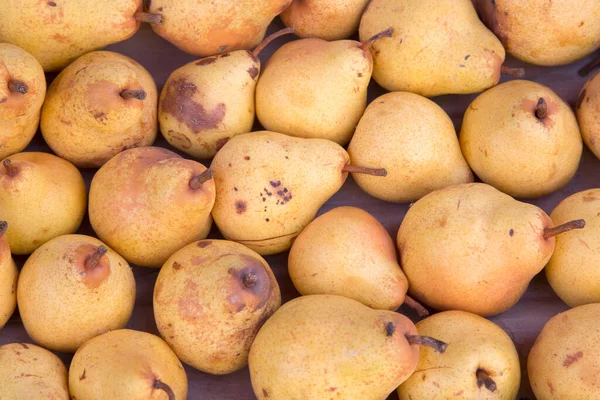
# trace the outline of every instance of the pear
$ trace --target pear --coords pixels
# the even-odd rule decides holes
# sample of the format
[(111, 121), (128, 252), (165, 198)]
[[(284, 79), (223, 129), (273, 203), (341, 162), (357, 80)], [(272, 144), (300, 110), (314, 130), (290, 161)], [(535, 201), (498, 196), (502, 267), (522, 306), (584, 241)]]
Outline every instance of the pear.
[(0, 160), (25, 149), (36, 133), (40, 118), (40, 112), (46, 93), (46, 82), (43, 69), (35, 58), (24, 50), (9, 43), (0, 43)]
[(482, 183), (456, 185), (435, 191), (418, 200), (407, 212), (398, 232), (397, 242), (401, 258), (401, 266), (409, 281), (409, 292), (419, 300), (438, 310), (462, 310), (485, 316), (495, 315), (511, 308), (525, 292), (531, 279), (541, 271), (550, 258), (555, 246), (554, 236), (572, 229), (585, 227), (584, 220), (574, 220), (558, 226), (539, 208), (530, 204), (519, 202), (490, 186)]
[(29, 343), (11, 343), (0, 346), (0, 391), (3, 399), (39, 399), (70, 400), (67, 378), (67, 370), (64, 364), (56, 355), (45, 349)]
[(283, 305), (261, 328), (250, 350), (249, 365), (252, 386), (258, 399), (341, 399), (383, 400), (414, 372), (419, 359), (419, 345), (423, 344), (434, 347), (437, 351), (444, 352), (447, 344), (429, 337), (419, 336), (413, 323), (403, 315), (390, 311), (373, 310), (354, 300), (340, 296), (330, 295), (311, 295), (297, 298)]
[(415, 324), (419, 334), (436, 337), (448, 344), (446, 352), (441, 355), (426, 347), (420, 350), (420, 359), (415, 373), (398, 388), (398, 395), (400, 400), (420, 399), (443, 400), (455, 398), (466, 399), (494, 399), (513, 400), (517, 398), (521, 378), (519, 356), (511, 339), (499, 326), (479, 316), (461, 311), (447, 311), (436, 314)]
[(16, 307), (17, 298), (16, 297), (16, 291), (18, 275), (18, 271), (15, 263), (11, 256), (11, 253), (5, 233), (8, 227), (7, 221), (0, 221), (0, 329), (5, 325), (12, 315)]
[(576, 173), (582, 153), (582, 141), (576, 119), (571, 109), (557, 94), (547, 87), (531, 81), (516, 80), (504, 83), (478, 96), (469, 106), (464, 115), (459, 141), (464, 155), (471, 168), (481, 180), (514, 197), (529, 198), (541, 197), (560, 189), (568, 183)]
[(359, 186), (368, 193), (380, 199), (393, 202), (412, 202), (432, 191), (449, 185), (472, 182), (473, 175), (461, 152), (453, 123), (441, 107), (424, 97), (407, 92), (392, 92), (379, 97), (368, 106), (357, 127), (348, 149), (352, 163), (359, 165), (381, 165), (389, 174), (383, 178), (376, 178), (362, 174), (352, 174)]
[(6, 234), (12, 253), (22, 255), (31, 253), (40, 246), (55, 237), (76, 232), (80, 225), (86, 210), (87, 192), (82, 175), (71, 163), (48, 153), (26, 152), (16, 154), (3, 160), (0, 169), (0, 220), (6, 220), (10, 226)]
[(320, 294), (334, 294), (351, 298), (375, 309), (395, 310), (406, 301), (412, 307), (417, 307), (417, 311), (424, 315), (428, 312), (406, 296), (408, 285), (407, 279), (397, 262), (395, 244), (385, 228), (371, 215), (365, 211), (354, 207), (338, 207), (323, 214), (310, 223), (293, 242), (289, 255), (288, 264), (289, 275), (299, 293), (303, 295)]
[(341, 145), (348, 143), (360, 118), (365, 110), (367, 101), (367, 88), (370, 81), (373, 66), (370, 47), (379, 40), (384, 40), (391, 35), (391, 29), (379, 33), (363, 43), (351, 40), (328, 42), (321, 39), (312, 38), (293, 41), (285, 44), (276, 51), (267, 62), (256, 87), (256, 114), (261, 124), (265, 129), (303, 138), (321, 138), (331, 140)]
[(154, 290), (154, 312), (159, 332), (182, 361), (202, 371), (214, 374), (228, 374), (246, 366), (250, 347), (259, 329), (281, 304), (281, 296), (278, 284), (267, 262), (255, 252), (238, 243), (221, 240), (203, 240), (184, 247), (169, 258), (159, 273)]
[(254, 124), (255, 108), (255, 89), (261, 66), (258, 56), (264, 47), (279, 36), (292, 32), (292, 29), (286, 29), (275, 33), (267, 38), (254, 51), (238, 50), (192, 62), (174, 71), (169, 77), (161, 93), (158, 114), (162, 134), (172, 146), (197, 158), (204, 159), (212, 158), (229, 138), (239, 134), (250, 132)]
[(589, 304), (574, 308), (554, 316), (546, 323), (531, 349), (527, 361), (527, 369), (530, 383), (537, 400), (564, 399), (596, 399), (600, 394), (598, 386), (598, 365), (600, 365), (600, 355), (597, 351), (597, 346), (600, 339), (600, 304)]
[(114, 52), (101, 51), (86, 54), (71, 64), (60, 73), (50, 86), (42, 113), (40, 127), (45, 140), (55, 153), (79, 167), (100, 167), (119, 152), (132, 147), (149, 146), (154, 142), (157, 134), (157, 90), (152, 77), (142, 66), (130, 58)]
[(92, 181), (90, 190), (89, 213), (91, 225), (99, 238), (113, 248), (127, 260), (136, 265), (148, 267), (161, 267), (172, 254), (184, 246), (207, 236), (212, 223), (210, 213), (215, 200), (215, 187), (211, 171), (198, 162), (187, 160), (169, 150), (156, 147), (142, 147), (125, 151), (114, 157), (97, 172)]
[(79, 400), (109, 400), (120, 399), (139, 400), (154, 399), (183, 400), (187, 398), (188, 385), (187, 376), (181, 363), (166, 343), (157, 336), (145, 332), (123, 329), (106, 333), (89, 340), (75, 353), (69, 369), (69, 387), (72, 398)]
[(147, 12), (138, 15), (138, 19), (150, 23), (154, 32), (184, 51), (194, 55), (203, 56), (214, 55), (230, 51), (253, 48), (261, 42), (265, 35), (267, 28), (275, 17), (290, 5), (291, 0), (249, 0), (232, 2), (226, 1), (192, 0), (180, 0), (176, 2), (169, 0), (153, 0), (147, 2)]
[(600, 108), (600, 71), (588, 80), (579, 94), (576, 107), (576, 113), (583, 140), (589, 149), (593, 152), (596, 157), (600, 159), (600, 115), (598, 111)]
[(217, 154), (212, 162), (217, 193), (212, 215), (223, 236), (227, 239), (242, 243), (263, 256), (289, 250), (292, 241), (315, 216), (319, 208), (340, 189), (347, 177), (347, 172), (358, 171), (385, 176), (385, 170), (362, 168), (349, 165), (349, 156), (343, 148), (335, 143), (324, 139), (308, 139), (296, 138), (274, 132), (260, 131), (237, 136), (228, 141)]
[(508, 52), (515, 57), (532, 64), (550, 66), (567, 64), (582, 58), (600, 48), (600, 3), (596, 1), (580, 0), (573, 0), (566, 2), (549, 2), (545, 0), (533, 0), (526, 2), (507, 0), (472, 0), (482, 20), (500, 39)]
[(93, 0), (66, 1), (62, 0), (45, 1), (33, 0), (1, 0), (0, 5), (0, 42), (13, 43), (31, 53), (40, 63), (45, 71), (58, 71), (83, 54), (129, 38), (139, 29), (139, 23), (136, 19), (136, 13), (141, 8), (142, 0), (104, 0), (100, 2)]
[(297, 36), (303, 38), (314, 37), (329, 41), (345, 39), (351, 36), (357, 31), (362, 13), (370, 0), (294, 0), (290, 5), (280, 16), (281, 20), (286, 26), (294, 28)]

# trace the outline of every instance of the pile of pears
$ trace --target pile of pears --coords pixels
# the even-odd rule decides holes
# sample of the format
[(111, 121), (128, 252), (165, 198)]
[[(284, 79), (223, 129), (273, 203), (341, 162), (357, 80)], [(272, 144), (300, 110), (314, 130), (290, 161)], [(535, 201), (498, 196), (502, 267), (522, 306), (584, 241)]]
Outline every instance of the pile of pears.
[[(590, 55), (600, 48), (600, 2), (583, 0), (566, 2), (489, 0), (354, 0), (178, 1), (150, 0), (64, 1), (3, 0), (0, 5), (0, 329), (24, 328), (18, 342), (0, 341), (0, 399), (147, 399), (182, 400), (200, 395), (188, 387), (188, 373), (226, 375), (248, 367), (253, 395), (260, 400), (314, 399), (383, 400), (395, 392), (399, 399), (515, 399), (522, 392), (522, 376), (527, 376), (537, 399), (600, 399), (600, 360), (594, 347), (600, 340), (600, 187), (578, 191), (566, 186), (578, 173), (585, 146), (600, 160), (600, 73), (590, 76), (572, 105), (543, 83), (523, 79), (530, 65), (554, 66), (581, 62), (580, 75), (590, 74), (600, 63)], [(515, 306), (542, 270), (555, 294), (571, 309), (548, 319), (523, 366), (523, 339), (490, 320)], [(134, 36), (139, 28), (196, 57), (160, 82), (137, 60), (103, 48)], [(459, 128), (433, 96), (472, 95)], [(531, 202), (554, 193), (563, 199), (549, 215)], [(139, 277), (154, 282), (152, 293), (140, 287)], [(145, 318), (138, 309), (151, 306), (153, 318)], [(360, 190), (349, 192), (349, 174)], [(211, 380), (215, 394), (224, 380)]]

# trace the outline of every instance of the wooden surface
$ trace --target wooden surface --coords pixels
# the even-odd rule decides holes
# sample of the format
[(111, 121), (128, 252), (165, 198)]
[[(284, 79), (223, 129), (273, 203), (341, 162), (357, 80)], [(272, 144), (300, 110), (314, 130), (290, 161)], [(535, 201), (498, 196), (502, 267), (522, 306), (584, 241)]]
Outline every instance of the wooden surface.
[[(519, 399), (533, 399), (526, 373), (526, 357), (535, 339), (548, 318), (568, 308), (553, 292), (542, 273), (535, 278), (524, 296), (513, 309), (490, 319), (507, 331), (514, 341), (521, 358), (523, 376)], [(184, 53), (157, 36), (147, 26), (143, 26), (137, 34), (125, 42), (110, 46), (106, 49), (127, 55), (139, 62), (152, 73), (160, 90), (171, 72), (184, 64), (198, 58)], [(254, 399), (247, 368), (227, 376), (211, 376), (186, 366), (189, 379), (189, 399), (239, 400)], [(349, 176), (343, 188), (322, 207), (319, 214), (341, 205), (350, 205), (362, 208), (374, 215), (386, 228), (394, 239), (408, 205), (387, 203), (376, 199), (361, 191)], [(593, 57), (589, 57), (569, 66), (549, 68), (530, 66), (509, 58), (506, 64), (513, 67), (526, 66), (526, 78), (550, 86), (573, 107), (579, 92), (586, 80), (575, 72)], [(562, 199), (578, 191), (600, 186), (600, 162), (586, 148), (579, 169), (574, 179), (566, 187), (551, 195), (532, 202), (549, 213)], [(159, 270), (133, 267), (137, 283), (137, 297), (134, 311), (129, 328), (157, 333), (152, 311), (152, 291)], [(282, 289), (283, 302), (298, 296), (287, 273), (287, 253), (266, 257), (275, 274)], [(444, 96), (433, 99), (450, 115), (458, 131), (464, 111), (476, 95), (462, 96)], [(0, 344), (18, 341), (31, 342), (23, 327), (17, 312), (0, 333)], [(260, 55), (263, 63), (277, 47), (295, 37), (279, 38)], [(50, 151), (38, 133), (27, 151)], [(386, 92), (372, 81), (369, 91), (369, 101)], [(93, 235), (86, 216), (79, 233)], [(96, 170), (82, 170), (88, 184)], [(417, 321), (416, 315), (404, 307), (400, 311)], [(283, 26), (277, 21), (269, 28), (269, 34)], [(161, 136), (155, 145), (169, 147)], [(216, 238), (221, 237), (214, 227), (209, 237)], [(17, 262), (21, 267), (26, 257), (16, 257)], [(65, 362), (69, 363), (70, 355), (61, 355)], [(396, 399), (395, 393), (389, 399)], [(53, 76), (48, 76), (49, 83)]]

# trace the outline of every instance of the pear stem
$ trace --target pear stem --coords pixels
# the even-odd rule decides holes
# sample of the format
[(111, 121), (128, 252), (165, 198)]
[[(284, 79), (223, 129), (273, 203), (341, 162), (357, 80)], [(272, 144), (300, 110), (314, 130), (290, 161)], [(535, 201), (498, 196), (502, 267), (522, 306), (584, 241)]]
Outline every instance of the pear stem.
[(18, 168), (13, 165), (10, 159), (6, 159), (3, 161), (3, 165), (6, 171), (6, 173), (9, 177), (13, 177), (17, 175), (18, 173)]
[(387, 171), (383, 168), (371, 168), (365, 167), (355, 166), (348, 164), (347, 164), (343, 167), (342, 171), (345, 172), (365, 174), (376, 176), (385, 176), (387, 175)]
[(496, 384), (494, 381), (488, 374), (485, 370), (481, 369), (477, 369), (476, 374), (477, 382), (477, 386), (480, 388), (483, 384), (489, 391), (494, 392), (497, 388)]
[(93, 254), (87, 257), (85, 261), (85, 266), (86, 270), (90, 270), (96, 268), (101, 259), (107, 252), (106, 246), (100, 245)]
[(547, 115), (547, 104), (544, 99), (545, 98), (540, 98), (537, 103), (535, 110), (535, 117), (541, 120), (545, 119)]
[(123, 90), (120, 94), (121, 97), (126, 100), (128, 99), (132, 99), (134, 98), (140, 100), (145, 100), (147, 95), (145, 91), (143, 90)]
[(511, 76), (516, 78), (520, 78), (524, 76), (525, 74), (525, 69), (523, 68), (518, 68), (510, 67), (503, 65), (501, 67), (501, 74)]
[(405, 298), (404, 303), (409, 307), (415, 311), (416, 311), (419, 316), (421, 317), (425, 317), (429, 316), (429, 311), (422, 305), (414, 299), (407, 295), (405, 295)]
[(551, 228), (547, 228), (544, 230), (543, 239), (547, 240), (560, 234), (576, 229), (581, 229), (585, 227), (586, 223), (584, 219), (578, 219), (580, 220), (575, 220), (567, 222), (561, 225)]
[(160, 380), (155, 378), (153, 384), (153, 388), (155, 389), (164, 391), (167, 395), (168, 396), (168, 400), (176, 400), (175, 394), (169, 385), (168, 385)]
[(258, 278), (256, 274), (252, 272), (248, 273), (249, 274), (244, 275), (242, 279), (243, 283), (247, 288), (251, 288), (255, 286), (258, 280)]
[(587, 64), (578, 71), (578, 74), (583, 77), (587, 76), (592, 70), (599, 66), (600, 66), (600, 57), (598, 57)]
[(0, 221), (0, 238), (4, 235), (8, 228), (8, 224), (7, 221)]
[(196, 190), (200, 188), (204, 182), (208, 181), (208, 180), (212, 179), (214, 174), (212, 169), (208, 168), (200, 174), (195, 176), (189, 181), (189, 185), (191, 189)]
[(274, 40), (284, 35), (294, 33), (294, 29), (293, 27), (290, 27), (283, 29), (276, 32), (272, 34), (267, 37), (256, 47), (252, 53), (252, 55), (257, 59), (259, 55), (262, 51), (267, 46)]
[(25, 94), (27, 93), (29, 89), (27, 85), (23, 82), (18, 80), (10, 80), (8, 83), (8, 87), (11, 92)]
[(412, 335), (405, 335), (406, 338), (409, 344), (414, 345), (427, 346), (433, 348), (436, 352), (440, 353), (444, 353), (447, 347), (447, 343), (441, 341), (428, 336)]
[(162, 24), (162, 15), (160, 14), (151, 13), (142, 11), (137, 11), (134, 15), (135, 20), (139, 22), (146, 23), (155, 24), (153, 25), (158, 25)]
[(361, 45), (361, 49), (365, 51), (371, 48), (371, 47), (373, 43), (381, 38), (388, 37), (392, 37), (393, 33), (393, 28), (390, 27), (390, 28), (378, 33), (370, 38), (365, 42)]

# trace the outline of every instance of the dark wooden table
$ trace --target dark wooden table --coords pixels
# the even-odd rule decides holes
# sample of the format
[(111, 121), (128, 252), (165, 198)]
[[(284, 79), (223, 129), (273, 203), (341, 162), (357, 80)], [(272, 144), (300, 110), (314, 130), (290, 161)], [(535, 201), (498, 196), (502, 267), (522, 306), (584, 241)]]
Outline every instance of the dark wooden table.
[[(510, 310), (491, 319), (505, 330), (513, 339), (520, 355), (522, 371), (520, 399), (534, 399), (527, 377), (526, 366), (527, 355), (535, 339), (548, 319), (554, 315), (569, 308), (554, 294), (542, 272), (532, 282), (524, 297)], [(142, 26), (139, 32), (127, 41), (110, 46), (106, 49), (128, 55), (140, 63), (151, 72), (160, 90), (171, 72), (177, 68), (198, 58), (184, 53), (154, 34), (148, 26)], [(189, 399), (239, 400), (254, 399), (247, 368), (226, 376), (212, 376), (186, 366), (189, 380)], [(389, 203), (375, 199), (359, 189), (350, 177), (343, 188), (322, 207), (320, 214), (338, 206), (349, 205), (359, 207), (371, 213), (382, 223), (394, 239), (408, 205)], [(509, 58), (506, 65), (515, 67), (522, 66), (526, 68), (526, 78), (549, 86), (573, 107), (579, 92), (586, 80), (577, 74), (577, 70), (592, 58), (592, 56), (571, 65), (551, 68), (531, 66)], [(600, 187), (600, 162), (586, 148), (579, 169), (574, 179), (564, 188), (550, 195), (532, 202), (549, 213), (562, 199), (576, 192), (591, 188)], [(152, 313), (152, 293), (158, 270), (134, 267), (137, 289), (136, 305), (128, 327), (158, 334)], [(284, 303), (298, 295), (287, 273), (287, 253), (266, 257), (280, 284)], [(453, 96), (440, 96), (434, 99), (451, 117), (458, 132), (466, 108), (476, 95)], [(31, 342), (21, 323), (18, 311), (0, 332), (0, 344), (18, 341)], [(288, 36), (278, 39), (263, 52), (260, 58), (264, 62), (279, 45), (296, 38)], [(28, 151), (50, 151), (38, 132)], [(386, 92), (373, 82), (369, 88), (369, 101)], [(86, 216), (79, 232), (83, 234), (94, 235)], [(96, 170), (82, 170), (88, 185)], [(399, 310), (417, 321), (418, 317), (409, 309), (403, 308)], [(269, 29), (269, 33), (284, 27), (276, 20)], [(160, 136), (155, 145), (170, 147)], [(210, 237), (217, 238), (221, 237), (214, 225)], [(21, 267), (27, 257), (16, 257), (17, 262)], [(61, 354), (67, 364), (72, 356)], [(395, 392), (389, 399), (396, 399)], [(207, 166), (210, 160), (202, 160)], [(256, 123), (255, 130), (262, 128)], [(50, 82), (54, 75), (47, 77)]]

